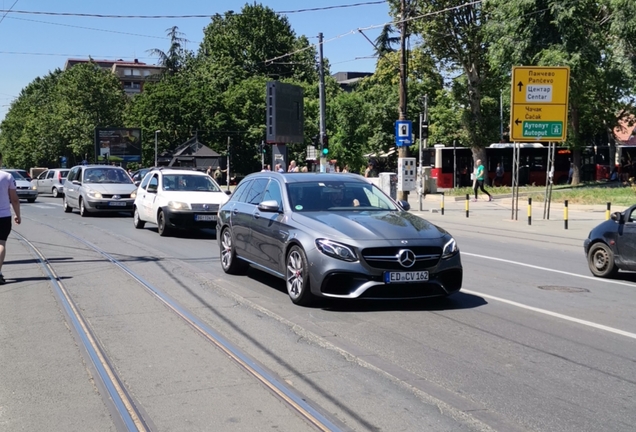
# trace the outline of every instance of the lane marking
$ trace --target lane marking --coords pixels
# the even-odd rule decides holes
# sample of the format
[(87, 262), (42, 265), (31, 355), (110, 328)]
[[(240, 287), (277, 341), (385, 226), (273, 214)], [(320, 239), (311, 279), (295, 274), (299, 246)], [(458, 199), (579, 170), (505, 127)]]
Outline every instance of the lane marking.
[(576, 318), (566, 315), (526, 305), (521, 303), (474, 291), (462, 289), (461, 292), (483, 297), (492, 300), (497, 301), (528, 310), (547, 315), (568, 321), (580, 324), (613, 333), (634, 339), (636, 339), (636, 334), (611, 327), (599, 324), (589, 321)]
[[(491, 300), (496, 301), (531, 311), (590, 327), (630, 338), (636, 340), (636, 333), (629, 332), (608, 326), (577, 318), (528, 305), (475, 291), (462, 289), (461, 292), (478, 296)], [(464, 255), (508, 263), (535, 269), (588, 279), (599, 281), (598, 278), (552, 269), (527, 264), (514, 261), (463, 252), (460, 252)], [(633, 287), (635, 285), (616, 281), (609, 280), (606, 282), (614, 282), (618, 284)]]
[(594, 281), (608, 283), (636, 288), (636, 284), (622, 281), (618, 281), (610, 279), (601, 279), (596, 277), (584, 275), (538, 266), (520, 262), (504, 259), (475, 254), (461, 251), (461, 255), (463, 255), (485, 259), (512, 264), (529, 268), (571, 276)]

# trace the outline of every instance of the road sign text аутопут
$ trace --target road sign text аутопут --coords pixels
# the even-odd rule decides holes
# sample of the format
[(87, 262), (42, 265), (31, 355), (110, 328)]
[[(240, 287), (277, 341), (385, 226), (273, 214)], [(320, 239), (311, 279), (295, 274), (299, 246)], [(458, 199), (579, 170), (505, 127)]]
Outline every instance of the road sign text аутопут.
[(516, 141), (564, 141), (566, 137), (569, 84), (569, 67), (514, 66), (512, 76), (511, 140)]

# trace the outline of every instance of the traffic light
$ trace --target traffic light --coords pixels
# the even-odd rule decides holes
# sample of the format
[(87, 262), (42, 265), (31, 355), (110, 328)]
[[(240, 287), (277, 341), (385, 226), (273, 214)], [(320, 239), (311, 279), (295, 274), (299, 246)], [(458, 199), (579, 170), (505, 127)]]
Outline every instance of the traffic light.
[(429, 136), (429, 127), (428, 122), (423, 122), (422, 124), (421, 135), (421, 139), (427, 139)]
[(323, 138), (322, 152), (321, 152), (323, 157), (327, 157), (329, 153), (329, 148), (328, 137), (325, 135)]

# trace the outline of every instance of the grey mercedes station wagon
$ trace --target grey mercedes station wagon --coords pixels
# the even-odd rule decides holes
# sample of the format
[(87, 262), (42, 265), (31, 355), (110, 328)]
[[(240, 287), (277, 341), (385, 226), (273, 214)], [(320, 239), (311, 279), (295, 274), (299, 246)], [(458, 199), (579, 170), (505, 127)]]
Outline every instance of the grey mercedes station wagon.
[(395, 201), (359, 175), (338, 173), (289, 173), (261, 172), (249, 175), (240, 183), (228, 201), (219, 208), (217, 228), (221, 265), (226, 274), (244, 273), (249, 265), (284, 279), (289, 296), (295, 304), (308, 305), (316, 297), (352, 299), (408, 299), (446, 296), (461, 290), (463, 271), (457, 243), (448, 232), (409, 212), (408, 203)]

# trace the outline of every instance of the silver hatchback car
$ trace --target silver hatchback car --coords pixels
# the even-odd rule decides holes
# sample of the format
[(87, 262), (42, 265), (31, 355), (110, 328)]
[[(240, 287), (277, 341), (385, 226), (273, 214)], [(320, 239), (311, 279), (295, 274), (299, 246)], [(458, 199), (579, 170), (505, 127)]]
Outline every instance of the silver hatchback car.
[(79, 209), (80, 215), (84, 217), (91, 213), (104, 212), (132, 212), (137, 188), (134, 184), (125, 170), (121, 167), (105, 165), (74, 166), (70, 171), (64, 183), (64, 211), (70, 213), (75, 208)]
[(32, 181), (36, 186), (39, 194), (52, 194), (54, 198), (60, 197), (63, 193), (63, 183), (67, 176), (70, 170), (61, 168), (56, 168), (47, 170), (41, 173), (36, 179)]

